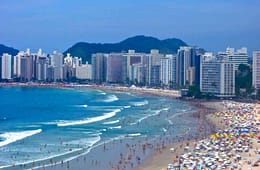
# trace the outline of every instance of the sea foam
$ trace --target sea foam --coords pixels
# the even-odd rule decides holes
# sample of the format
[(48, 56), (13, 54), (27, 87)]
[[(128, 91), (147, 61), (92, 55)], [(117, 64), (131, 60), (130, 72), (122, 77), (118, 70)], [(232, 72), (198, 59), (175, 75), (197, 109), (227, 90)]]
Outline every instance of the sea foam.
[(2, 134), (0, 134), (0, 137), (4, 139), (5, 140), (0, 142), (0, 147), (4, 146), (17, 141), (20, 140), (21, 140), (30, 136), (33, 136), (34, 135), (42, 132), (42, 129), (38, 129), (36, 130), (21, 131), (19, 132), (6, 132)]
[(112, 121), (104, 122), (103, 124), (107, 125), (108, 124), (114, 124), (119, 123), (119, 120), (116, 120)]
[(78, 125), (87, 124), (95, 122), (104, 120), (112, 117), (116, 115), (116, 113), (122, 111), (119, 109), (114, 110), (113, 112), (105, 113), (104, 115), (90, 118), (85, 119), (81, 120), (67, 121), (65, 121), (57, 123), (57, 126), (71, 126)]
[(143, 106), (148, 104), (148, 101), (146, 100), (138, 102), (132, 102), (130, 103), (134, 106)]
[(107, 98), (102, 101), (104, 102), (113, 102), (119, 100), (119, 98), (115, 95), (110, 95), (108, 96), (107, 97)]
[(155, 113), (145, 115), (145, 116), (138, 119), (137, 122), (131, 123), (130, 124), (130, 125), (134, 125), (141, 122), (146, 119), (150, 117), (159, 115), (160, 113), (160, 112), (164, 111), (168, 111), (170, 109), (168, 108), (162, 108), (164, 109), (156, 110), (152, 111)]

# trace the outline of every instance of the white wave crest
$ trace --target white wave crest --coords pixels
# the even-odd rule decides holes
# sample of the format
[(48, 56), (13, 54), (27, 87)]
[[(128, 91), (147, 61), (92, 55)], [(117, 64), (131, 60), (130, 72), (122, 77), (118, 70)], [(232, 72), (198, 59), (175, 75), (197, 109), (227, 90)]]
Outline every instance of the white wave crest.
[(140, 136), (142, 134), (140, 133), (135, 133), (133, 134), (127, 134), (127, 137), (131, 137)]
[(130, 103), (134, 106), (143, 106), (148, 104), (149, 102), (146, 100), (139, 102), (132, 102)]
[(106, 95), (106, 93), (105, 92), (101, 90), (97, 90), (98, 93), (102, 95)]
[(1, 134), (0, 135), (1, 139), (2, 138), (6, 140), (0, 142), (0, 147), (4, 146), (17, 141), (34, 135), (42, 132), (42, 129), (38, 129), (36, 130), (32, 130), (17, 132), (8, 132)]
[(115, 95), (110, 95), (108, 96), (107, 97), (107, 98), (102, 101), (104, 102), (113, 102), (119, 100), (119, 98)]
[(145, 115), (145, 116), (139, 119), (135, 122), (134, 123), (130, 123), (130, 125), (134, 125), (141, 122), (146, 119), (150, 117), (159, 115), (160, 113), (160, 112), (169, 110), (169, 108), (163, 108), (163, 109), (152, 111), (155, 113)]
[(109, 129), (121, 129), (123, 127), (119, 126), (114, 126), (116, 127), (109, 127)]
[(76, 105), (73, 107), (80, 107), (87, 108), (89, 106), (86, 104), (82, 104), (84, 105)]
[(79, 125), (91, 123), (104, 120), (112, 117), (116, 115), (116, 113), (122, 111), (119, 109), (114, 110), (113, 112), (105, 113), (104, 115), (91, 118), (89, 118), (82, 120), (66, 121), (61, 122), (57, 123), (57, 126), (70, 126)]
[(119, 123), (119, 120), (114, 120), (116, 121), (110, 121), (102, 123), (106, 125), (109, 124), (114, 124)]

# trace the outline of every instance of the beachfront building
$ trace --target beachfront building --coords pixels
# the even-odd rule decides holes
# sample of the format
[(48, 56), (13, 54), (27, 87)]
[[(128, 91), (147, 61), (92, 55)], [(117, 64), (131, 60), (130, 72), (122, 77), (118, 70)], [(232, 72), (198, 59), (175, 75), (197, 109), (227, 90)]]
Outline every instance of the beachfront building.
[(21, 69), (20, 73), (21, 71), (20, 80), (23, 82), (27, 82), (32, 80), (33, 66), (32, 62), (32, 58), (28, 55), (27, 54), (23, 55), (20, 59), (21, 65)]
[(196, 53), (196, 49), (195, 47), (183, 46), (178, 50), (178, 53), (176, 61), (176, 81), (178, 85), (178, 86), (182, 87), (184, 86), (188, 86), (192, 85), (196, 83), (198, 84), (199, 82), (199, 78), (200, 74), (199, 73), (200, 68), (199, 62), (200, 64), (200, 56)]
[(161, 54), (160, 55), (159, 50), (155, 49), (152, 49), (149, 55), (148, 62), (148, 85), (151, 86), (160, 86), (160, 71), (161, 59), (163, 56), (163, 54)]
[(101, 53), (95, 53), (97, 54), (92, 54), (91, 61), (92, 59), (92, 79), (94, 83), (99, 84), (100, 84), (106, 81), (107, 67), (107, 54)]
[(82, 58), (77, 57), (73, 57), (72, 60), (72, 67), (75, 68), (76, 68), (82, 65)]
[(14, 55), (14, 59), (13, 74), (14, 78), (20, 78), (21, 72), (21, 58), (24, 54), (24, 52), (19, 52), (15, 57)]
[(127, 78), (127, 57), (122, 55), (121, 53), (112, 53), (108, 55), (107, 60), (107, 75), (106, 82), (113, 83), (125, 83)]
[(160, 81), (162, 86), (171, 86), (176, 83), (176, 55), (168, 54), (161, 58), (160, 77)]
[(221, 60), (216, 57), (211, 53), (206, 53), (202, 56), (201, 60), (201, 64), (200, 83), (200, 89), (202, 93), (214, 95), (218, 97), (231, 97), (235, 96), (235, 69), (234, 64), (225, 60)]
[(53, 73), (54, 75), (52, 76), (54, 81), (59, 81), (63, 79), (63, 54), (59, 52), (55, 51), (53, 51), (53, 54), (51, 56), (51, 60), (50, 64), (52, 68), (53, 66)]
[[(36, 80), (39, 81), (46, 81), (47, 79), (47, 73), (48, 63), (49, 61), (47, 57), (45, 56), (38, 56), (36, 63)], [(41, 55), (41, 53), (38, 54)]]
[(247, 48), (244, 47), (239, 49), (235, 50), (235, 48), (229, 48), (229, 46), (226, 50), (226, 52), (220, 52), (218, 53), (218, 57), (223, 60), (225, 60), (229, 62), (234, 64), (235, 68), (235, 71), (237, 71), (240, 64), (244, 64), (247, 65), (248, 63), (248, 57)]
[(253, 87), (257, 89), (260, 89), (260, 51), (253, 51), (253, 70), (252, 75), (253, 73), (252, 77), (253, 81), (252, 84), (253, 82)]
[(146, 81), (146, 77), (145, 75), (147, 67), (145, 66), (141, 63), (137, 64), (132, 64), (129, 69), (129, 81), (131, 82), (127, 82), (133, 84), (145, 85)]
[(76, 67), (76, 77), (77, 79), (90, 80), (92, 79), (92, 67), (90, 63), (89, 65), (87, 61), (86, 64), (81, 64), (81, 65)]
[(3, 54), (1, 58), (1, 79), (10, 79), (12, 78), (12, 74), (11, 63), (12, 65), (11, 58), (12, 56), (7, 53), (3, 53)]
[(127, 58), (127, 74), (126, 83), (135, 84), (142, 84), (144, 85), (146, 83), (148, 75), (147, 71), (148, 63), (148, 59), (149, 55), (145, 53), (138, 53), (134, 51), (136, 50), (128, 50), (128, 52), (127, 53), (123, 53), (121, 54)]

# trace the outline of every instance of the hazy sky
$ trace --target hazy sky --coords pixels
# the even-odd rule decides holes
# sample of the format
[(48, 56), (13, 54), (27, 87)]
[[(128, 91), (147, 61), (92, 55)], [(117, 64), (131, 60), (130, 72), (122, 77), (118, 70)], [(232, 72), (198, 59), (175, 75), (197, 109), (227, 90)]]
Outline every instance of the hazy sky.
[(145, 35), (154, 36), (160, 39), (171, 38), (179, 38), (191, 45), (196, 45), (210, 51), (214, 51), (225, 50), (226, 46), (237, 47), (247, 46), (250, 51), (260, 49), (260, 0), (72, 0), (1, 0), (0, 5), (0, 43), (19, 49), (31, 48), (35, 52), (39, 47), (48, 52), (55, 50), (63, 51), (79, 41), (90, 42), (117, 42), (134, 35)]

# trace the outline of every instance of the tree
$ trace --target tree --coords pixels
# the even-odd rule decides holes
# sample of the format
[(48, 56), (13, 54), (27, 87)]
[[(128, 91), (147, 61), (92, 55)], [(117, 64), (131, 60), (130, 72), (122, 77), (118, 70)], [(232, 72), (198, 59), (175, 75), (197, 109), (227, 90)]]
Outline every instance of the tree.
[(201, 98), (202, 96), (200, 89), (201, 88), (197, 85), (192, 85), (194, 86), (190, 86), (188, 92), (188, 96), (194, 96), (196, 98)]
[(246, 96), (251, 93), (253, 92), (252, 83), (252, 70), (249, 66), (244, 64), (240, 64), (237, 71), (236, 72), (235, 81), (235, 85), (236, 95), (240, 96), (242, 95), (244, 95), (240, 93), (240, 89), (244, 89), (246, 90), (246, 94), (243, 94)]

